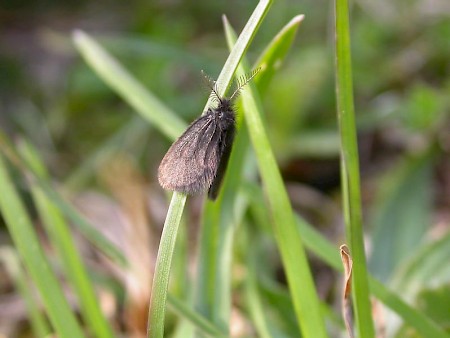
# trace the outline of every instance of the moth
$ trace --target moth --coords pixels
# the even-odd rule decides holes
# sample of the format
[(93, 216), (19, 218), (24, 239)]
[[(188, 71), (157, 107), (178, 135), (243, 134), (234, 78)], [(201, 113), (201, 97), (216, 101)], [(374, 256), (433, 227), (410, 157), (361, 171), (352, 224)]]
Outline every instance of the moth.
[(208, 199), (216, 200), (223, 179), (230, 155), (236, 130), (236, 114), (234, 103), (243, 87), (259, 72), (259, 68), (249, 74), (240, 78), (235, 81), (235, 89), (230, 97), (220, 96), (216, 82), (205, 76), (208, 85), (211, 90), (212, 101), (216, 103), (216, 107), (210, 107), (200, 117), (193, 121), (183, 134), (173, 143), (162, 160), (158, 170), (158, 182), (164, 189), (190, 195), (196, 195), (208, 189)]

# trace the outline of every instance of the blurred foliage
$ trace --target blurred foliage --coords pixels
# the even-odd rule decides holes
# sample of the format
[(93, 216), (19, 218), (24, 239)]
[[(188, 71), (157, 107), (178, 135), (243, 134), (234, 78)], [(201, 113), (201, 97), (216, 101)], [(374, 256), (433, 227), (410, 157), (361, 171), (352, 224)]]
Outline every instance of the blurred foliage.
[[(116, 130), (130, 115), (129, 110), (77, 57), (67, 36), (71, 29), (80, 28), (104, 38), (100, 39), (132, 73), (186, 120), (191, 120), (198, 115), (198, 103), (208, 92), (201, 87), (200, 74), (202, 68), (214, 78), (226, 54), (220, 18), (220, 13), (226, 13), (235, 26), (240, 27), (253, 6), (252, 2), (232, 1), (134, 2), (127, 4), (117, 1), (81, 2), (23, 1), (4, 3), (6, 21), (2, 20), (0, 84), (3, 116), (1, 121), (13, 131), (23, 130), (46, 149), (56, 147), (65, 157), (65, 165), (58, 164), (55, 169), (62, 175), (98, 143)], [(383, 1), (372, 4), (362, 0), (354, 3), (352, 18), (354, 77), (357, 113), (367, 121), (366, 130), (377, 131), (386, 118), (396, 119), (399, 126), (413, 133), (423, 133), (448, 119), (449, 63), (450, 48), (448, 41), (450, 30), (446, 0), (429, 3), (425, 1)], [(302, 3), (279, 1), (274, 4), (255, 42), (257, 51), (292, 13), (305, 13), (306, 19), (287, 64), (280, 69), (265, 99), (273, 139), (279, 158), (288, 159), (297, 155), (287, 146), (304, 132), (335, 128), (334, 78), (330, 18), (333, 3), (308, 1)], [(35, 128), (36, 123), (44, 128)]]
[[(234, 27), (242, 27), (256, 3), (248, 1), (82, 1), (7, 1), (0, 4), (0, 128), (14, 138), (22, 135), (33, 142), (43, 156), (55, 182), (65, 182), (94, 153), (112, 139), (136, 161), (139, 173), (153, 184), (156, 180), (156, 168), (170, 142), (154, 129), (140, 129), (133, 110), (94, 74), (75, 51), (70, 36), (73, 29), (83, 29), (97, 38), (132, 74), (187, 122), (198, 116), (209, 91), (202, 84), (200, 70), (204, 70), (215, 79), (228, 53), (220, 16), (224, 12)], [(418, 259), (424, 247), (431, 250), (450, 228), (450, 7), (448, 0), (379, 1), (357, 0), (352, 3), (351, 27), (355, 107), (359, 129), (362, 181), (371, 271), (449, 330), (448, 317), (442, 317), (450, 279), (449, 261), (441, 243), (437, 260)], [(339, 154), (334, 87), (333, 20), (333, 2), (280, 0), (274, 3), (254, 41), (249, 57), (253, 61), (282, 26), (296, 14), (305, 14), (305, 19), (285, 63), (278, 69), (263, 98), (273, 148), (288, 184), (295, 188), (299, 183), (310, 189), (292, 197), (303, 213), (337, 243), (341, 240), (338, 218), (324, 216), (323, 202), (334, 204), (339, 186)], [(266, 298), (285, 311), (291, 304), (277, 287), (263, 280), (263, 291)], [(81, 181), (76, 190), (96, 189), (107, 191), (111, 188), (100, 178), (104, 165), (91, 172), (90, 180)], [(420, 272), (439, 277), (439, 285), (426, 285)], [(9, 241), (5, 229), (0, 227), (0, 246)], [(132, 141), (116, 137), (135, 133), (141, 136)], [(335, 291), (331, 286), (323, 292), (330, 298)], [(401, 328), (398, 334), (408, 336), (408, 328)], [(402, 275), (405, 266), (416, 272)], [(405, 277), (411, 287), (403, 289)], [(152, 186), (152, 191), (162, 194), (160, 189)], [(291, 320), (280, 311), (283, 321)]]

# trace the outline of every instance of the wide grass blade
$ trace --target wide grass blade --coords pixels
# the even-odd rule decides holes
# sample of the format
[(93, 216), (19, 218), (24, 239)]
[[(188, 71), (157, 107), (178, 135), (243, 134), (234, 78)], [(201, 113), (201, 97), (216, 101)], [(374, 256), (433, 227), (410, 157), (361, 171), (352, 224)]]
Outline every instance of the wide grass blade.
[(351, 66), (348, 0), (336, 0), (335, 4), (336, 54), (336, 85), (338, 117), (341, 140), (341, 180), (347, 240), (353, 259), (353, 269), (352, 288), (355, 322), (360, 337), (374, 337), (375, 333), (373, 324), (369, 294), (368, 277), (363, 238), (361, 197), (360, 193), (359, 162), (356, 130), (353, 101), (352, 72)]
[(72, 35), (77, 48), (86, 61), (97, 74), (141, 115), (169, 138), (174, 139), (180, 135), (186, 127), (186, 123), (183, 121), (150, 92), (143, 87), (131, 74), (124, 69), (123, 66), (108, 53), (87, 34), (78, 30)]
[(432, 200), (431, 191), (434, 161), (437, 154), (436, 149), (432, 146), (424, 151), (394, 165), (380, 182), (378, 192), (375, 200), (372, 225), (372, 245), (374, 249), (369, 261), (369, 267), (372, 274), (383, 281), (388, 281), (393, 273), (403, 266), (404, 261), (410, 257), (412, 247), (418, 248), (422, 243), (431, 220)]

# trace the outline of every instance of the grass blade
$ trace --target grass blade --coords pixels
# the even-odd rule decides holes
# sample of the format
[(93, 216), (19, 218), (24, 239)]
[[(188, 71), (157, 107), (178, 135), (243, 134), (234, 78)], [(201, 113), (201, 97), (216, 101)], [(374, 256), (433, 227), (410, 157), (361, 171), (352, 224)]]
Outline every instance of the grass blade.
[(174, 297), (168, 294), (167, 302), (172, 311), (176, 313), (181, 317), (185, 318), (191, 323), (203, 334), (208, 336), (213, 337), (223, 338), (228, 337), (226, 332), (221, 331), (219, 327), (216, 326), (205, 318), (189, 308), (186, 304)]
[[(271, 1), (264, 0), (259, 3), (253, 12), (247, 24), (244, 28), (235, 46), (231, 51), (225, 64), (217, 80), (220, 95), (224, 94), (233, 77), (234, 72), (248, 47), (255, 34), (271, 3)], [(229, 303), (231, 298), (228, 295), (225, 299), (221, 296), (216, 304), (216, 309), (222, 309), (215, 313), (224, 313), (229, 313)], [(228, 232), (221, 237), (221, 243), (224, 243), (223, 251), (229, 252), (232, 234), (229, 230), (221, 228)], [(211, 215), (215, 220), (218, 216), (220, 202), (213, 206), (208, 202), (206, 215)], [(225, 269), (221, 274), (229, 274), (227, 268), (229, 264), (219, 265)], [(215, 280), (212, 274), (202, 274), (202, 276), (207, 276)], [(229, 255), (224, 254), (221, 258), (226, 260)], [(222, 280), (226, 283), (229, 278), (228, 276)], [(219, 288), (218, 290), (219, 294), (224, 288)], [(208, 100), (207, 107), (212, 103)], [(208, 255), (201, 255), (204, 257), (212, 257)], [(225, 287), (225, 291), (230, 289), (229, 287)], [(220, 300), (224, 300), (224, 302), (219, 303)], [(224, 316), (218, 314), (222, 319)], [(235, 199), (226, 199), (230, 201)], [(160, 316), (158, 319), (163, 320)], [(209, 238), (208, 234), (205, 238)], [(225, 314), (225, 318), (229, 316)], [(224, 326), (228, 329), (227, 325)], [(172, 208), (172, 202), (170, 208)]]
[[(449, 337), (446, 333), (421, 312), (410, 306), (376, 279), (369, 275), (370, 289), (375, 296), (388, 307), (399, 315), (403, 319), (406, 324), (415, 329), (424, 337), (437, 337), (442, 338)], [(299, 217), (298, 222), (299, 230), (305, 239), (305, 245), (313, 252), (326, 262), (330, 266), (337, 271), (343, 272), (343, 268), (339, 259), (338, 248), (332, 244), (310, 225)]]
[[(219, 76), (218, 77), (216, 82), (219, 89), (219, 94), (224, 95), (242, 58), (260, 25), (272, 3), (272, 0), (260, 0), (257, 6), (250, 17), (238, 38), (225, 63)], [(205, 106), (204, 111), (213, 104), (211, 96)]]
[(78, 226), (79, 231), (93, 244), (120, 266), (126, 266), (127, 264), (126, 259), (122, 252), (117, 247), (117, 246), (107, 239), (78, 212), (74, 207), (64, 200), (58, 192), (52, 187), (50, 183), (45, 180), (41, 179), (37, 173), (33, 169), (16, 151), (4, 134), (0, 132), (0, 149), (10, 160), (21, 171), (33, 176), (32, 177), (35, 182), (51, 201), (58, 207), (60, 211), (70, 219), (74, 224)]
[[(249, 170), (250, 165), (257, 169), (250, 161), (254, 161), (249, 156), (249, 145), (248, 130), (245, 124), (242, 124), (242, 114), (238, 114), (238, 133), (233, 148), (225, 178), (223, 183), (222, 192), (215, 203), (207, 203), (204, 214), (200, 246), (200, 253), (198, 274), (196, 306), (202, 314), (214, 320), (217, 324), (226, 326), (229, 320), (231, 305), (230, 269), (232, 258), (233, 237), (240, 218), (240, 210), (246, 207), (237, 194), (243, 175), (243, 169), (252, 172), (257, 170)], [(271, 79), (276, 68), (280, 66), (293, 42), (295, 34), (303, 16), (299, 15), (295, 17), (281, 29), (261, 55), (255, 67), (261, 67), (262, 71), (253, 81), (259, 88), (267, 86)], [(215, 224), (209, 227), (208, 224)]]
[[(405, 323), (416, 330), (424, 337), (437, 337), (442, 338), (449, 337), (440, 327), (421, 312), (409, 305), (377, 280), (369, 275), (370, 289), (372, 294), (402, 318)], [(343, 273), (343, 267), (339, 255), (339, 248), (335, 245), (331, 243), (311, 225), (297, 215), (297, 226), (307, 248), (309, 250), (319, 257), (328, 265), (337, 271)], [(261, 200), (254, 198), (250, 198), (252, 208), (256, 209), (260, 209)], [(268, 219), (265, 215), (263, 219)], [(249, 196), (257, 195), (254, 193)]]
[[(87, 61), (107, 83), (111, 85), (116, 90), (141, 113), (158, 127), (168, 136), (172, 138), (176, 137), (181, 133), (185, 126), (176, 119), (172, 118), (171, 113), (157, 100), (145, 91), (139, 83), (135, 80), (113, 59), (99, 46), (83, 32), (78, 31), (73, 35), (76, 45)], [(244, 29), (234, 50), (231, 52), (217, 81), (219, 87), (223, 94), (231, 80), (239, 62), (248, 46), (272, 1), (264, 0), (259, 3)], [(162, 335), (163, 322), (156, 325), (155, 320), (164, 320), (164, 315), (153, 317), (149, 312), (149, 327)], [(168, 210), (174, 209), (172, 203)], [(161, 304), (161, 298), (156, 303)], [(174, 197), (172, 200), (181, 200)], [(168, 271), (161, 270), (163, 273)], [(179, 204), (176, 209), (178, 210)]]
[(351, 65), (348, 4), (348, 0), (336, 0), (335, 4), (336, 26), (336, 85), (338, 117), (341, 140), (341, 180), (343, 195), (343, 200), (347, 239), (353, 259), (353, 268), (352, 289), (355, 319), (359, 337), (375, 337), (374, 329), (371, 312), (371, 306), (369, 297), (368, 276), (364, 247), (362, 223), (362, 212), (359, 176), (359, 163), (353, 100), (352, 73)]
[(372, 274), (383, 281), (389, 281), (393, 273), (399, 269), (411, 255), (411, 247), (419, 247), (423, 242), (428, 226), (431, 222), (432, 198), (432, 172), (437, 153), (433, 146), (398, 163), (390, 169), (388, 174), (380, 181), (378, 192), (375, 200), (372, 225), (372, 245), (374, 249), (369, 261), (369, 267)]
[[(258, 166), (266, 192), (274, 224), (274, 233), (286, 272), (296, 312), (304, 337), (327, 337), (324, 322), (320, 310), (320, 305), (302, 242), (297, 230), (294, 215), (279, 171), (261, 118), (261, 109), (255, 98), (256, 94), (251, 82), (242, 94), (245, 111), (245, 120), (250, 134), (250, 138), (257, 157)], [(231, 26), (225, 21), (229, 44), (234, 44), (232, 38), (233, 34)], [(238, 71), (238, 75), (244, 75), (250, 71), (241, 66)]]
[(276, 71), (281, 65), (292, 45), (298, 29), (305, 16), (303, 15), (297, 15), (286, 24), (277, 34), (261, 54), (255, 64), (254, 69), (261, 67), (262, 69), (261, 73), (255, 79), (255, 81), (258, 85), (258, 92), (263, 93), (266, 89)]
[(178, 229), (186, 199), (186, 195), (174, 192), (164, 225), (159, 247), (154, 276), (148, 319), (148, 325), (147, 329), (149, 338), (164, 337), (164, 328), (165, 310), (170, 273), (171, 263), (177, 235)]
[[(407, 324), (415, 329), (425, 337), (437, 337), (441, 338), (448, 337), (443, 330), (422, 313), (410, 306), (376, 279), (369, 275), (370, 289), (373, 294), (382, 302), (392, 310), (396, 312)], [(305, 245), (331, 267), (337, 271), (343, 272), (343, 267), (340, 261), (337, 247), (332, 244), (310, 225), (302, 219), (298, 217), (298, 224), (299, 230), (305, 239)]]
[[(253, 320), (258, 337), (263, 338), (270, 338), (271, 335), (266, 314), (265, 313), (258, 286), (257, 265), (258, 257), (257, 252), (258, 251), (254, 250), (247, 253), (248, 275), (246, 283), (246, 296), (248, 304), (250, 314)], [(250, 237), (247, 232), (247, 237)]]
[(2, 155), (0, 155), (0, 185), (2, 192), (0, 195), (0, 210), (16, 247), (24, 263), (39, 291), (51, 322), (60, 337), (84, 337), (83, 333), (70, 307), (65, 298), (59, 283), (51, 269), (49, 264), (41, 247), (36, 233), (25, 209), (7, 171)]
[(147, 90), (133, 77), (108, 53), (87, 34), (78, 30), (72, 35), (77, 48), (85, 60), (98, 75), (140, 114), (147, 120), (153, 124), (164, 134), (171, 139), (177, 138), (183, 131), (186, 127), (186, 123), (177, 116), (151, 93)]
[[(69, 228), (61, 213), (45, 194), (37, 184), (30, 182), (32, 196), (42, 220), (51, 239), (51, 241), (56, 247), (63, 264), (64, 269), (77, 294), (80, 304), (81, 311), (85, 320), (90, 326), (92, 331), (96, 337), (114, 337), (113, 333), (109, 324), (106, 320), (100, 309), (99, 302), (84, 265), (72, 238)], [(23, 142), (20, 145), (20, 151), (26, 160), (35, 171), (39, 175), (41, 179), (48, 179), (46, 170), (35, 149), (29, 143)]]
[(35, 288), (31, 283), (26, 273), (22, 268), (20, 261), (14, 249), (6, 247), (2, 247), (0, 250), (0, 262), (3, 261), (3, 264), (9, 276), (11, 276), (18, 291), (24, 302), (29, 315), (32, 332), (33, 332), (35, 336), (41, 338), (49, 336), (51, 330), (48, 322), (43, 312), (39, 309), (38, 298), (33, 292)]

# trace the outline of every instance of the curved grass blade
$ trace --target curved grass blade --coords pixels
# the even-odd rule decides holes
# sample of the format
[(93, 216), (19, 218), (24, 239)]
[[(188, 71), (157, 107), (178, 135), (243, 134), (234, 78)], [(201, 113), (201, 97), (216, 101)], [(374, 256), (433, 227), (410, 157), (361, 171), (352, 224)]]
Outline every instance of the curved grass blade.
[[(183, 208), (186, 196), (174, 192), (166, 219), (167, 226), (175, 228), (167, 231), (167, 238), (162, 238), (160, 246), (165, 248), (159, 250), (158, 256), (161, 252), (161, 257), (166, 257), (166, 260), (157, 260), (153, 286), (151, 303), (149, 311), (148, 332), (148, 337), (163, 337), (164, 331), (164, 314), (167, 295), (167, 286), (159, 283), (165, 283), (169, 278), (170, 268), (171, 256), (173, 252), (167, 252), (174, 249), (166, 243), (174, 242), (175, 238), (171, 239), (169, 236), (176, 236), (178, 225), (173, 222), (167, 223), (168, 219), (179, 221), (178, 215), (172, 215), (173, 210), (179, 212)], [(233, 77), (234, 72), (253, 38), (271, 3), (271, 0), (261, 0), (252, 14), (243, 30), (236, 44), (230, 53), (217, 81), (220, 95), (223, 95)], [(207, 103), (207, 108), (211, 104), (210, 99)], [(169, 266), (163, 267), (164, 264), (169, 264)]]

